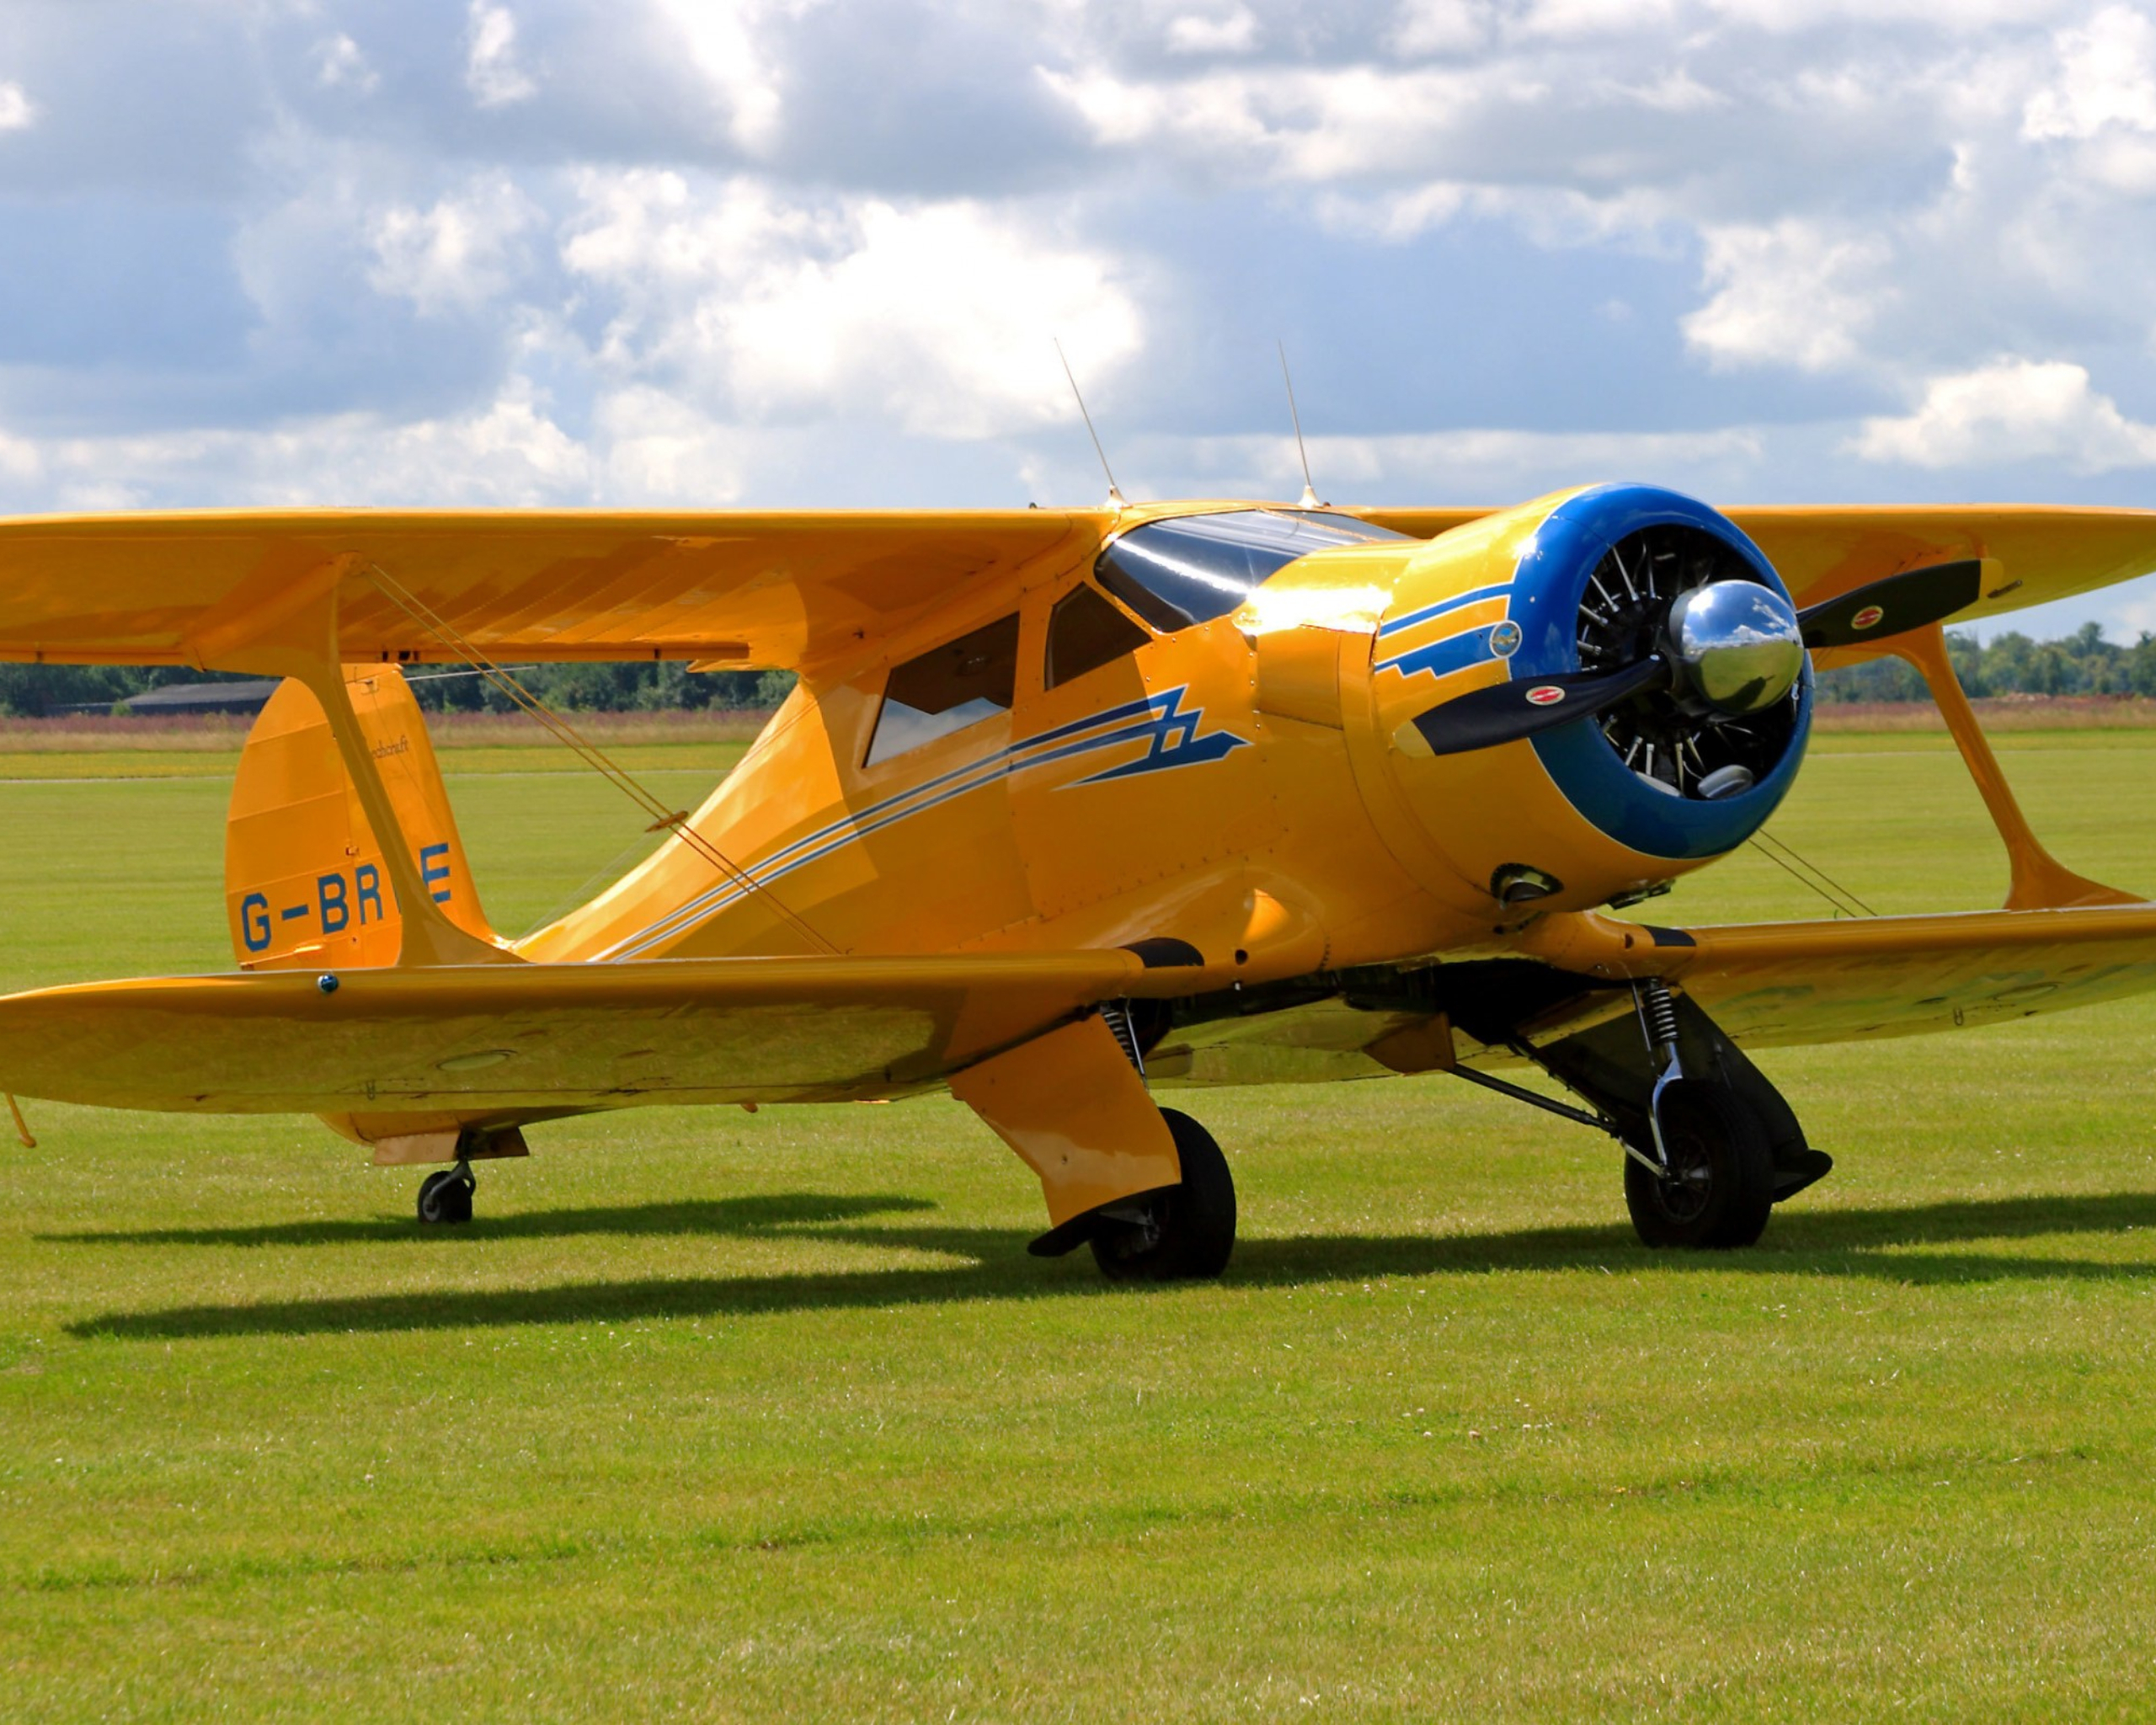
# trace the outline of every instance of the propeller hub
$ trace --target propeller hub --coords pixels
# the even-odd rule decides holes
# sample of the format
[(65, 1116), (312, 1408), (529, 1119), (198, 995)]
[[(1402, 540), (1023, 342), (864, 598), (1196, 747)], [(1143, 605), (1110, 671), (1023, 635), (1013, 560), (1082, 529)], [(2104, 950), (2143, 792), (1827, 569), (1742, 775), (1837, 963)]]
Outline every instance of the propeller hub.
[(1718, 711), (1732, 715), (1756, 714), (1786, 697), (1803, 672), (1804, 650), (1795, 608), (1783, 595), (1749, 579), (1723, 579), (1684, 591), (1672, 603), (1666, 628), (1670, 650), (1687, 688)]

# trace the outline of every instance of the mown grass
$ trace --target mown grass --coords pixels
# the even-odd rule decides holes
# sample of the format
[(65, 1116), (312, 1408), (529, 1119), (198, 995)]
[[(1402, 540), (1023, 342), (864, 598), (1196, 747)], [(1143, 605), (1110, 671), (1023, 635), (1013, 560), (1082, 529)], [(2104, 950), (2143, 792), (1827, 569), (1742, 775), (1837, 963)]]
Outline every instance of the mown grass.
[[(955, 1106), (644, 1113), (535, 1129), (531, 1161), (483, 1168), (478, 1221), (442, 1236), (410, 1223), (411, 1172), (376, 1170), (310, 1121), (197, 1121), (31, 1106), (41, 1148), (0, 1155), (0, 1707), (10, 1717), (904, 1719), (2126, 1717), (2148, 1713), (2156, 1167), (2148, 1146), (2150, 1006), (2135, 1003), (1951, 1037), (1765, 1056), (1838, 1171), (1779, 1215), (1759, 1250), (1725, 1258), (1652, 1256), (1632, 1243), (1605, 1145), (1443, 1079), (1185, 1096), (1229, 1150), (1242, 1198), (1242, 1243), (1218, 1286), (1107, 1290), (1084, 1261), (1027, 1258), (1038, 1197), (1014, 1161)], [(0, 786), (0, 986), (224, 963), (218, 892), (221, 782)], [(1823, 748), (1775, 830), (1881, 910), (1995, 902), (2005, 873), (1953, 761), (1924, 747)], [(520, 927), (638, 838), (633, 811), (596, 779), (462, 777), (452, 788), (497, 923)], [(2009, 769), (2070, 865), (2139, 887), (2156, 876), (2156, 737), (2010, 757)], [(1659, 921), (1821, 911), (1751, 850), (1649, 908)]]

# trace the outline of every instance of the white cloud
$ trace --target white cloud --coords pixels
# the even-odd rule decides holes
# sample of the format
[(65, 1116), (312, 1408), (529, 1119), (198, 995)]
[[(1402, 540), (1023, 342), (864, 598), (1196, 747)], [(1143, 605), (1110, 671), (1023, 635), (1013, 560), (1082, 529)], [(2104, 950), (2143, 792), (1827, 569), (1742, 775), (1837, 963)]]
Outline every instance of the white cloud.
[(472, 308), (501, 295), (518, 276), (520, 239), (537, 220), (538, 211), (511, 180), (499, 177), (467, 189), (461, 195), (444, 198), (425, 210), (399, 205), (378, 212), (369, 223), (368, 240), (375, 259), (367, 277), (377, 291), (408, 299), (425, 316)]
[[(1564, 485), (1617, 477), (1660, 476), (1666, 482), (1731, 483), (1755, 468), (1764, 447), (1761, 434), (1752, 427), (1735, 427), (1697, 433), (1593, 432), (1550, 433), (1490, 428), (1377, 436), (1322, 436), (1307, 440), (1315, 489), (1328, 497), (1384, 503), (1480, 503), (1493, 498), (1528, 497)], [(1299, 460), (1293, 436), (1243, 435), (1145, 444), (1134, 451), (1142, 465), (1172, 482), (1166, 493), (1293, 499), (1303, 484)]]
[[(0, 481), (29, 481), (60, 507), (88, 510), (137, 507), (175, 496), (237, 506), (286, 507), (366, 505), (523, 506), (584, 500), (590, 495), (594, 477), (590, 453), (553, 422), (525, 383), (515, 380), (499, 396), (468, 413), (398, 423), (372, 414), (332, 414), (247, 430), (223, 430), (52, 440), (24, 456), (18, 441), (0, 435)], [(0, 492), (21, 493), (21, 486), (0, 483)]]
[(516, 63), (516, 19), (505, 6), (488, 3), (488, 0), (471, 0), (465, 81), (476, 102), (483, 108), (501, 107), (525, 100), (536, 93), (537, 85)]
[(683, 46), (718, 100), (723, 131), (739, 147), (753, 153), (766, 150), (776, 138), (783, 111), (783, 69), (766, 40), (772, 26), (813, 12), (824, 0), (651, 0), (654, 12), (673, 39)]
[(1930, 381), (1916, 410), (1907, 416), (1867, 419), (1850, 446), (1854, 453), (1871, 460), (1906, 463), (1935, 469), (2043, 461), (2086, 473), (2156, 464), (2156, 427), (2127, 419), (2111, 398), (2092, 390), (2088, 370), (2071, 362), (2005, 360), (1974, 370)]
[(1682, 319), (1686, 340), (1717, 366), (1780, 364), (1815, 371), (1849, 365), (1860, 357), (1859, 337), (1876, 318), (1886, 290), (1881, 283), (1891, 248), (1878, 238), (1829, 231), (1819, 223), (1791, 219), (1767, 227), (1749, 226), (1707, 230), (1705, 277), (1716, 291), (1705, 304)]
[(36, 109), (20, 84), (12, 82), (0, 82), (0, 131), (27, 129), (36, 120)]
[(1057, 334), (1097, 377), (1134, 357), (1143, 340), (1139, 306), (1110, 261), (1022, 216), (966, 200), (903, 205), (872, 198), (788, 206), (749, 178), (701, 187), (673, 173), (589, 174), (583, 213), (563, 252), (567, 266), (618, 296), (621, 306), (602, 349), (609, 365), (638, 375), (679, 375), (730, 393), (742, 414), (783, 420), (820, 414), (873, 414), (923, 436), (978, 437), (1011, 432), (1060, 415), (1064, 390), (1049, 344)]
[(1536, 0), (1526, 11), (1522, 27), (1527, 34), (1561, 39), (1636, 34), (1669, 28), (1681, 11), (1677, 0)]
[(347, 88), (363, 94), (371, 93), (379, 85), (379, 77), (355, 40), (348, 35), (339, 34), (320, 43), (315, 51), (318, 82), (323, 88)]
[(1165, 42), (1171, 53), (1195, 55), (1245, 54), (1257, 47), (1259, 37), (1258, 19), (1246, 6), (1235, 5), (1220, 14), (1185, 13), (1170, 20)]
[(742, 500), (745, 434), (740, 428), (723, 424), (663, 390), (632, 386), (611, 393), (600, 405), (597, 418), (606, 495), (622, 503), (713, 508)]
[(2143, 133), (2156, 131), (2156, 24), (2137, 9), (2114, 5), (2100, 11), (2085, 27), (2061, 32), (2057, 39), (2057, 77), (2030, 97), (2024, 109), (2022, 135), (2034, 140), (2086, 140), (2112, 126)]
[(1487, 0), (1402, 0), (1390, 39), (1395, 51), (1406, 56), (1464, 54), (1479, 48), (1487, 40), (1493, 27), (1492, 9)]

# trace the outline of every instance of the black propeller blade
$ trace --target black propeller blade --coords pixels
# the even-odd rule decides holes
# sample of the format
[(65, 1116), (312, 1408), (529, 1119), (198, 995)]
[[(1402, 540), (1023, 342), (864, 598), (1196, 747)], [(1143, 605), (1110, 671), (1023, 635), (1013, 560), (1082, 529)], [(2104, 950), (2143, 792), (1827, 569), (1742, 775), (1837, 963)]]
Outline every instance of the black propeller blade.
[(1967, 559), (1920, 568), (1864, 586), (1835, 599), (1806, 608), (1797, 614), (1801, 639), (1807, 649), (1838, 648), (1868, 643), (1940, 622), (1977, 601), (1982, 594), (1983, 564), (1979, 559)]
[(1575, 672), (1498, 684), (1449, 700), (1417, 716), (1411, 724), (1434, 755), (1468, 751), (1529, 737), (1572, 721), (1597, 715), (1633, 695), (1668, 681), (1670, 668), (1662, 658), (1652, 655), (1637, 664), (1611, 672)]

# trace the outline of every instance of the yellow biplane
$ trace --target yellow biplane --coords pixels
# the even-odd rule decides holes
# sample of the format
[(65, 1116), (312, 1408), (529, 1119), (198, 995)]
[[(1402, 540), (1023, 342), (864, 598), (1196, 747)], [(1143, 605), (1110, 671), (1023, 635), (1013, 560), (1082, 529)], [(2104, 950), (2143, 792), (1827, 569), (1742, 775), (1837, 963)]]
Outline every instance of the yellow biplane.
[[(1448, 1071), (1606, 1130), (1620, 1146), (1627, 1207), (1648, 1244), (1733, 1247), (1830, 1167), (1746, 1049), (1945, 1029), (2103, 1000), (2156, 985), (2156, 905), (2071, 874), (2031, 834), (1952, 676), (1940, 627), (2095, 588), (2156, 569), (2156, 514), (2060, 508), (1712, 509), (1666, 490), (1630, 485), (1582, 488), (1503, 510), (1348, 510), (1230, 502), (969, 513), (241, 512), (19, 519), (0, 523), (0, 660), (192, 665), (285, 678), (246, 743), (228, 818), (226, 891), (237, 973), (54, 987), (0, 998), (0, 1088), (16, 1095), (160, 1111), (318, 1114), (384, 1163), (442, 1163), (419, 1189), (423, 1221), (469, 1218), (476, 1159), (521, 1154), (532, 1122), (642, 1104), (894, 1099), (946, 1088), (972, 1108), (1039, 1177), (1048, 1205), (1043, 1255), (1087, 1245), (1112, 1278), (1217, 1275), (1233, 1247), (1234, 1186), (1212, 1137), (1153, 1090)], [(587, 905), (514, 942), (489, 928), (403, 666), (647, 659), (794, 670), (800, 681), (738, 768), (639, 865)], [(1814, 665), (1894, 652), (1924, 673), (2006, 841), (2013, 888), (2002, 911), (1679, 929), (1611, 916), (1747, 841), (1785, 796), (1807, 743)], [(1572, 1094), (1566, 1104), (1506, 1076), (1531, 1065)]]

